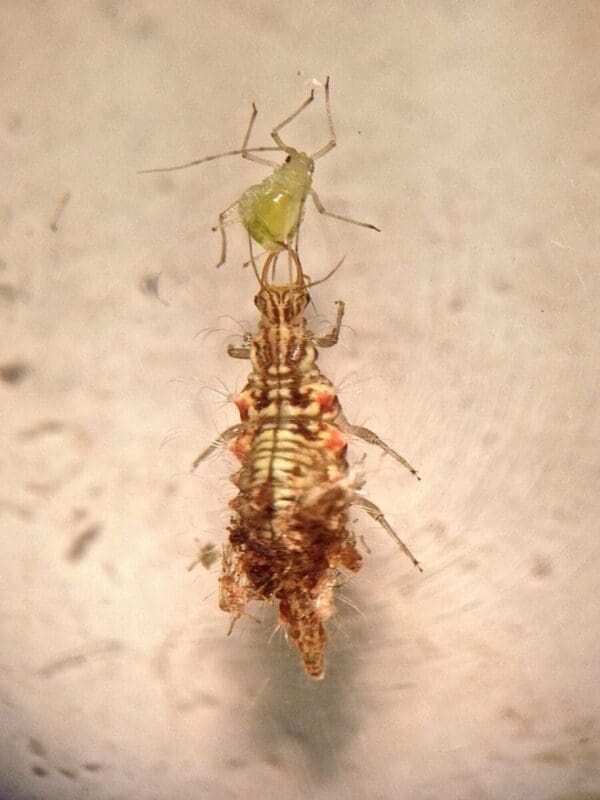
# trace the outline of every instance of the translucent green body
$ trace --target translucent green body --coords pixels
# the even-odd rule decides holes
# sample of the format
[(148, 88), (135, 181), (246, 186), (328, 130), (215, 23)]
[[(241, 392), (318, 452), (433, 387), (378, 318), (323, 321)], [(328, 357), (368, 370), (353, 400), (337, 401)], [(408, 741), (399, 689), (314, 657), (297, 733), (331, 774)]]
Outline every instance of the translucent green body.
[(310, 156), (293, 150), (285, 163), (276, 169), (272, 174), (259, 184), (251, 186), (241, 197), (238, 204), (240, 219), (253, 239), (268, 251), (275, 252), (288, 243), (295, 233), (302, 218), (304, 204), (311, 187), (314, 164)]

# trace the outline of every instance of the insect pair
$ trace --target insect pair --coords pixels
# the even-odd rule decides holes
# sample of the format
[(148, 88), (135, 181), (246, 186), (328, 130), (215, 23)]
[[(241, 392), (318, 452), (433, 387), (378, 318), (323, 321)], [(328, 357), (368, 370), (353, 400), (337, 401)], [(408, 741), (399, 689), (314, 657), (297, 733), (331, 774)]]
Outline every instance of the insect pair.
[[(375, 226), (326, 210), (311, 184), (315, 162), (336, 146), (327, 78), (324, 93), (330, 140), (310, 156), (283, 142), (280, 132), (314, 100), (314, 92), (291, 114), (271, 130), (275, 146), (248, 147), (257, 112), (254, 105), (241, 148), (152, 172), (180, 169), (234, 154), (274, 168), (273, 174), (251, 188), (220, 214), (217, 227), (223, 237), (219, 267), (227, 258), (226, 228), (235, 212), (249, 234), (251, 262), (260, 285), (254, 301), (260, 315), (257, 331), (227, 349), (230, 357), (249, 360), (251, 368), (244, 388), (234, 400), (241, 418), (196, 458), (193, 469), (219, 447), (228, 447), (240, 463), (231, 479), (239, 492), (232, 501), (228, 540), (223, 547), (219, 600), (221, 609), (231, 615), (231, 626), (242, 616), (251, 616), (246, 608), (253, 602), (278, 605), (280, 623), (299, 652), (307, 674), (319, 680), (324, 674), (325, 625), (335, 612), (334, 592), (343, 576), (359, 571), (363, 560), (356, 544), (350, 516), (352, 507), (361, 508), (385, 529), (417, 568), (421, 566), (376, 506), (362, 494), (364, 479), (361, 463), (351, 465), (347, 459), (347, 446), (354, 437), (378, 447), (418, 477), (412, 466), (371, 430), (351, 424), (344, 415), (333, 384), (317, 367), (318, 349), (337, 344), (345, 303), (337, 301), (336, 323), (325, 336), (314, 336), (304, 315), (310, 300), (309, 290), (323, 281), (311, 281), (304, 272), (298, 253), (298, 234), (308, 196), (320, 213), (351, 224), (378, 230)], [(275, 282), (276, 258), (284, 251), (288, 254), (290, 273), (288, 283)], [(263, 247), (266, 260), (260, 273), (257, 268), (251, 241)], [(257, 154), (269, 151), (282, 152), (286, 160), (280, 165)]]
[[(306, 199), (310, 196), (319, 213), (350, 224), (379, 231), (375, 225), (332, 212), (326, 209), (312, 185), (315, 161), (329, 153), (336, 145), (336, 137), (331, 110), (329, 82), (327, 77), (324, 87), (325, 106), (330, 137), (328, 142), (312, 154), (299, 151), (284, 142), (280, 132), (303, 112), (314, 100), (314, 89), (296, 110), (274, 127), (271, 134), (276, 146), (249, 147), (250, 138), (258, 112), (254, 103), (241, 148), (201, 158), (176, 166), (143, 170), (142, 173), (166, 172), (180, 170), (225, 157), (239, 155), (248, 160), (274, 168), (273, 173), (259, 183), (251, 186), (239, 198), (220, 213), (214, 231), (220, 231), (222, 241), (220, 258), (217, 267), (225, 263), (227, 256), (227, 241), (226, 226), (235, 221), (241, 221), (249, 235), (250, 261), (256, 269), (252, 245), (254, 239), (264, 250), (261, 256), (292, 249), (297, 253), (299, 229), (303, 216)], [(284, 164), (280, 164), (256, 154), (272, 151), (285, 154)], [(237, 210), (237, 219), (233, 218)]]

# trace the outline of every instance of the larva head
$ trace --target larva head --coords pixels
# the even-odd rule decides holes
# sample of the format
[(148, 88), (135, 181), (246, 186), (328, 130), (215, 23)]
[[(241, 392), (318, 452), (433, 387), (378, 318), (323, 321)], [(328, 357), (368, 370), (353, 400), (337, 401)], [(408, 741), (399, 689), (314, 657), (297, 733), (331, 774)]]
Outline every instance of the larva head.
[(270, 325), (282, 323), (292, 325), (296, 325), (301, 323), (304, 311), (310, 301), (310, 298), (299, 259), (295, 252), (290, 250), (289, 255), (296, 269), (296, 279), (293, 283), (283, 284), (276, 284), (269, 281), (268, 274), (274, 262), (279, 254), (271, 254), (266, 260), (260, 280), (261, 288), (254, 301), (261, 314), (261, 324)]

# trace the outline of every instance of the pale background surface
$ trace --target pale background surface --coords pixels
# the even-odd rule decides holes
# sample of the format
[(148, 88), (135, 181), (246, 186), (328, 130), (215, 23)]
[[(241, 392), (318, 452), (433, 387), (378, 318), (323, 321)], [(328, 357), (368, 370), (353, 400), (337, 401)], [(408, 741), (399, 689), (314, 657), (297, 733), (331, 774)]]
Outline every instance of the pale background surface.
[[(600, 179), (600, 5), (596, 2), (414, 2), (382, 3), (31, 2), (0, 5), (1, 57), (1, 449), (0, 796), (5, 800), (258, 798), (499, 799), (580, 800), (600, 797), (598, 390)], [(422, 484), (370, 448), (357, 444), (353, 459), (368, 451), (368, 489), (426, 566), (421, 577), (368, 519), (358, 524), (373, 552), (346, 594), (361, 613), (340, 602), (339, 629), (332, 625), (327, 678), (317, 685), (305, 678), (294, 654), (266, 617), (261, 626), (245, 620), (227, 640), (227, 620), (215, 603), (216, 571), (185, 572), (199, 542), (223, 541), (232, 464), (219, 457), (190, 477), (191, 458), (236, 415), (202, 385), (240, 387), (248, 366), (225, 357), (226, 331), (194, 337), (202, 329), (254, 324), (254, 277), (237, 266), (246, 253), (242, 231), (231, 229), (232, 261), (216, 273), (219, 241), (209, 230), (218, 212), (267, 171), (234, 158), (168, 176), (137, 176), (136, 169), (174, 163), (240, 145), (252, 99), (260, 106), (256, 142), (329, 73), (340, 147), (318, 164), (314, 184), (331, 209), (379, 223), (381, 235), (320, 219), (309, 207), (303, 240), (304, 266), (317, 278), (346, 253), (344, 268), (314, 293), (319, 314), (331, 322), (335, 298), (348, 302), (342, 344), (321, 357), (325, 373), (348, 386), (341, 394), (349, 418), (368, 423), (420, 468)], [(311, 150), (326, 139), (322, 96), (286, 138)], [(55, 233), (49, 225), (64, 193), (72, 193)]]

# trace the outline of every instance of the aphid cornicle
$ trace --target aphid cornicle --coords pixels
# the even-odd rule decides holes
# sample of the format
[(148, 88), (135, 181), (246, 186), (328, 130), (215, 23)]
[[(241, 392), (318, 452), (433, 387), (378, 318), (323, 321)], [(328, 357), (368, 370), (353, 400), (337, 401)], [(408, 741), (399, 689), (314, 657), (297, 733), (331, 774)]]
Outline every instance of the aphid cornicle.
[[(297, 251), (299, 226), (302, 220), (306, 198), (310, 195), (319, 213), (352, 224), (379, 231), (377, 226), (328, 211), (323, 205), (312, 185), (314, 162), (336, 146), (336, 138), (330, 106), (329, 93), (329, 77), (324, 86), (326, 111), (330, 135), (329, 142), (310, 155), (286, 144), (281, 138), (280, 131), (300, 114), (314, 100), (314, 90), (294, 112), (273, 128), (271, 135), (277, 146), (247, 147), (257, 114), (257, 108), (253, 103), (251, 118), (240, 149), (201, 158), (178, 166), (145, 170), (140, 171), (146, 173), (173, 171), (186, 168), (223, 157), (237, 155), (254, 162), (273, 167), (273, 173), (261, 182), (250, 187), (234, 202), (219, 214), (219, 222), (212, 230), (221, 232), (222, 242), (221, 256), (217, 268), (225, 262), (227, 254), (226, 226), (231, 220), (232, 213), (237, 209), (239, 217), (249, 235), (251, 261), (253, 261), (252, 239), (261, 245), (266, 253), (275, 253), (291, 247)], [(278, 151), (285, 154), (285, 162), (280, 165), (275, 162), (255, 155), (256, 152)]]
[(259, 330), (238, 346), (228, 346), (229, 356), (250, 359), (253, 367), (244, 388), (235, 401), (242, 421), (226, 430), (194, 462), (193, 469), (216, 448), (227, 444), (242, 464), (232, 478), (239, 491), (230, 504), (232, 511), (229, 538), (223, 550), (223, 569), (220, 581), (220, 608), (232, 615), (232, 627), (251, 601), (278, 602), (280, 623), (298, 649), (308, 676), (318, 679), (324, 676), (325, 621), (335, 612), (333, 594), (341, 573), (359, 571), (362, 559), (349, 526), (349, 507), (358, 505), (379, 522), (420, 570), (420, 565), (388, 523), (377, 506), (358, 493), (364, 482), (360, 465), (351, 467), (346, 458), (347, 442), (353, 435), (383, 449), (416, 475), (409, 463), (368, 429), (352, 425), (345, 419), (333, 386), (316, 366), (317, 348), (337, 344), (345, 305), (337, 300), (337, 320), (330, 334), (314, 337), (304, 319), (311, 285), (294, 250), (288, 252), (296, 275), (287, 284), (277, 285), (268, 275), (278, 256), (272, 253), (265, 262), (255, 303), (260, 313)]

